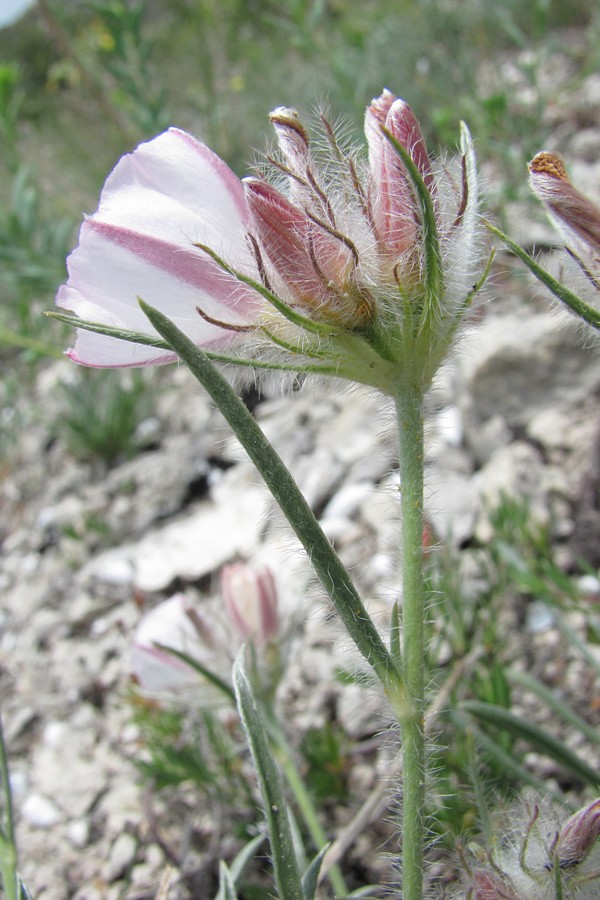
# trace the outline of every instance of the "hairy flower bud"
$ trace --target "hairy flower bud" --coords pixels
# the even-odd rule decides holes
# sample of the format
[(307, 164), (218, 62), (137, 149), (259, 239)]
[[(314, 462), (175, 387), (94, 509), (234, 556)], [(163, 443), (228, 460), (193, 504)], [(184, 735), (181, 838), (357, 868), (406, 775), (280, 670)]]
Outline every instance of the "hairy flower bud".
[(562, 826), (559, 832), (557, 841), (553, 849), (553, 858), (558, 860), (558, 864), (561, 869), (569, 869), (578, 865), (584, 861), (592, 850), (600, 836), (600, 798), (581, 809), (570, 817)]
[(533, 191), (544, 204), (552, 221), (561, 234), (568, 248), (600, 277), (600, 208), (574, 187), (568, 177), (563, 160), (558, 155), (547, 152), (541, 152), (534, 157), (529, 164), (530, 182)]

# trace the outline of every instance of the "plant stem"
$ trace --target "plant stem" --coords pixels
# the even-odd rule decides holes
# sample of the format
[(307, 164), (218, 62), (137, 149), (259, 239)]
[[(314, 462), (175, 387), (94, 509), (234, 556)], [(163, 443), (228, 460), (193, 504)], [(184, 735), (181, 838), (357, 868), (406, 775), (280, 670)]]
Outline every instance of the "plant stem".
[(396, 406), (399, 432), (402, 535), (402, 603), (403, 647), (402, 658), (404, 685), (407, 695), (406, 714), (400, 718), (402, 737), (403, 771), (403, 900), (421, 900), (423, 884), (425, 770), (424, 707), (424, 619), (425, 613), (423, 567), (423, 478), (424, 463), (423, 392), (420, 386), (409, 382), (402, 384), (396, 399)]
[[(271, 717), (267, 719), (275, 757), (294, 796), (297, 804), (317, 851), (321, 850), (327, 843), (327, 839), (319, 821), (317, 814), (309, 794), (294, 762), (293, 755), (288, 743), (278, 723)], [(349, 893), (338, 865), (333, 865), (327, 874), (337, 898), (345, 898)]]
[(1, 719), (0, 720), (0, 791), (4, 794), (5, 810), (5, 822), (0, 829), (0, 876), (6, 900), (17, 900), (19, 890), (17, 874), (17, 856), (14, 831), (14, 820), (11, 791), (9, 779), (8, 760)]

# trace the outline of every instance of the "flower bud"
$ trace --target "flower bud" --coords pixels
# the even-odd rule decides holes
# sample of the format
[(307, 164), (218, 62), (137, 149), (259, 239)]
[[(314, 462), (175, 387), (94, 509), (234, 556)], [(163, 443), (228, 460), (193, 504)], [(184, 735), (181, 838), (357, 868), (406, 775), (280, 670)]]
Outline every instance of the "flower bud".
[(592, 270), (597, 270), (600, 263), (600, 208), (580, 192), (569, 180), (564, 163), (560, 157), (555, 154), (547, 152), (539, 152), (529, 163), (530, 184), (533, 191), (544, 204), (553, 222), (563, 236), (565, 242), (575, 253), (591, 263)]
[(553, 855), (561, 869), (568, 869), (576, 866), (583, 862), (592, 850), (600, 834), (600, 797), (574, 814), (564, 823), (559, 832), (557, 841), (553, 851)]
[(258, 645), (264, 645), (274, 638), (278, 629), (277, 592), (275, 582), (270, 569), (265, 566), (253, 567), (244, 563), (236, 563), (223, 568), (221, 575), (221, 591), (229, 621), (242, 640), (249, 640)]

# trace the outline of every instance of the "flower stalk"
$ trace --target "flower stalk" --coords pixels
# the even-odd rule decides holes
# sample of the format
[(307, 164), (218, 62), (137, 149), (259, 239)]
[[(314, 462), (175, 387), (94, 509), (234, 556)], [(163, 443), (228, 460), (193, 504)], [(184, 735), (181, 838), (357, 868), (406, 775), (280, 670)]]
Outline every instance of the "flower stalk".
[(400, 718), (403, 762), (402, 848), (403, 900), (419, 900), (422, 896), (423, 877), (425, 776), (424, 695), (424, 630), (425, 608), (423, 569), (423, 481), (424, 459), (423, 391), (419, 385), (407, 383), (399, 390), (396, 402), (400, 450), (400, 479), (402, 542), (401, 546), (402, 574), (402, 670), (407, 699), (406, 714)]

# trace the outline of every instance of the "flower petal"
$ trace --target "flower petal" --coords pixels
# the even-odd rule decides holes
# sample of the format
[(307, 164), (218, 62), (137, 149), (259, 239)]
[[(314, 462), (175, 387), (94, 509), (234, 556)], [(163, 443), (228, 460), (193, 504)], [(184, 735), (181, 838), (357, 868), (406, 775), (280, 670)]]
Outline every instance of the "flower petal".
[(241, 182), (221, 159), (207, 147), (185, 132), (172, 128), (150, 141), (140, 144), (134, 152), (123, 157), (106, 180), (95, 218), (175, 242), (183, 246), (200, 242), (211, 245), (222, 255), (232, 252), (245, 254), (245, 233), (250, 218)]
[[(122, 159), (108, 179), (103, 190), (98, 211), (82, 225), (78, 246), (68, 259), (69, 281), (58, 290), (57, 303), (85, 320), (155, 336), (155, 332), (138, 306), (139, 297), (167, 315), (200, 346), (219, 348), (240, 337), (205, 320), (197, 311), (198, 306), (216, 320), (235, 325), (250, 323), (263, 304), (256, 293), (225, 273), (194, 244), (208, 242), (221, 251), (231, 264), (254, 275), (257, 268), (246, 243), (247, 225), (250, 216), (241, 183), (218, 157), (186, 133), (171, 129)], [(171, 361), (175, 356), (152, 347), (127, 342), (78, 329), (76, 343), (68, 355), (80, 364), (103, 367), (157, 364)]]
[[(138, 297), (166, 314), (200, 346), (219, 349), (238, 339), (240, 335), (208, 323), (197, 311), (198, 306), (214, 318), (233, 324), (244, 324), (251, 320), (259, 300), (255, 293), (224, 273), (198, 249), (183, 248), (115, 226), (108, 226), (90, 219), (82, 227), (79, 246), (68, 259), (69, 282), (59, 289), (57, 305), (72, 311), (82, 319), (126, 330), (153, 335), (157, 334), (139, 307)], [(174, 355), (153, 347), (126, 342), (78, 328), (75, 346), (68, 354), (74, 361), (84, 365), (101, 367), (138, 366), (173, 361)]]

